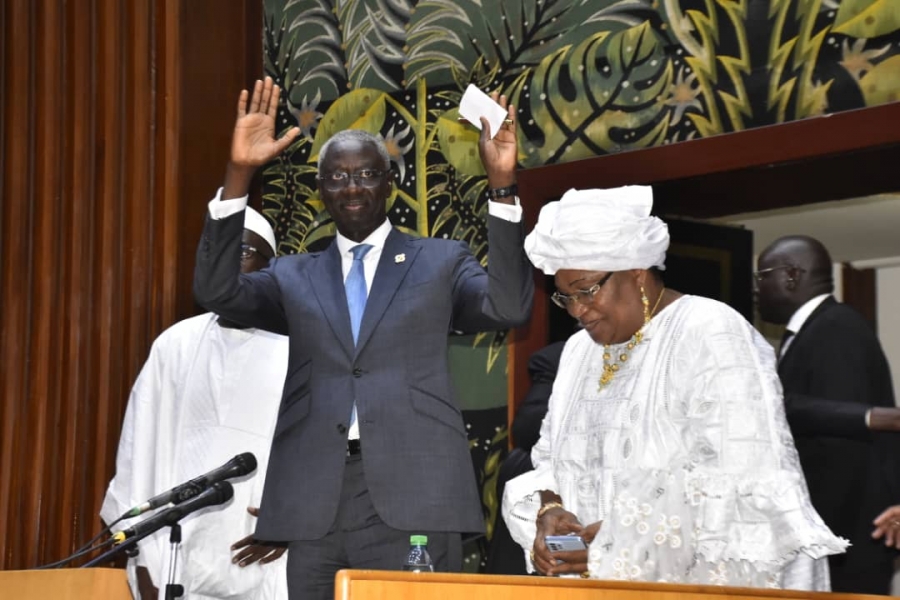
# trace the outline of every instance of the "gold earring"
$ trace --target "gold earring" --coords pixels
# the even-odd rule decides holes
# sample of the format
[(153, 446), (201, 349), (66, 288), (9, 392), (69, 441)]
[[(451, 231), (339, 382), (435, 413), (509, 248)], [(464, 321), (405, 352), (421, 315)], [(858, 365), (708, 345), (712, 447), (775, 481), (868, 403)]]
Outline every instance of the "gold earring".
[(644, 324), (646, 325), (650, 321), (649, 302), (644, 289), (643, 286), (640, 286), (641, 300), (643, 307)]

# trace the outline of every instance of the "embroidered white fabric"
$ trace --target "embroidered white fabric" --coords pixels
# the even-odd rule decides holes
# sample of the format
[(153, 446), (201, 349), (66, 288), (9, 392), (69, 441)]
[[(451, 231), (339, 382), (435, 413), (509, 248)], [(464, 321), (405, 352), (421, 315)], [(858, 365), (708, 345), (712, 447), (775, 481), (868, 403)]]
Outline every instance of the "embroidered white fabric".
[[(269, 453), (288, 363), (289, 346), (287, 337), (259, 330), (221, 327), (214, 313), (207, 313), (177, 322), (157, 338), (131, 392), (119, 441), (115, 475), (110, 483), (99, 514), (106, 523), (154, 495), (217, 467), (238, 453), (252, 451), (258, 462), (257, 470), (234, 482), (234, 498), (223, 506), (203, 509), (181, 520), (182, 538), (175, 580), (185, 587), (185, 597), (191, 600), (235, 599), (248, 600), (287, 600), (286, 555), (271, 564), (242, 567), (232, 563), (231, 544), (256, 531), (256, 518), (247, 513), (247, 507), (260, 505)], [(169, 576), (170, 530), (165, 527), (141, 541), (137, 557), (128, 560), (127, 571), (133, 595), (138, 598), (137, 567), (146, 567), (162, 599)], [(125, 528), (148, 516), (124, 522), (115, 529)]]
[(589, 571), (593, 578), (824, 590), (829, 588), (826, 556), (843, 552), (847, 543), (831, 533), (812, 506), (785, 416), (773, 349), (743, 317), (720, 302), (686, 295), (662, 310), (645, 329), (644, 338), (608, 385), (599, 389), (603, 349), (582, 330), (567, 342), (539, 440), (531, 455), (536, 469), (507, 483), (502, 510), (512, 536), (528, 554), (533, 544), (540, 490), (553, 490), (584, 525), (604, 521), (589, 551)]

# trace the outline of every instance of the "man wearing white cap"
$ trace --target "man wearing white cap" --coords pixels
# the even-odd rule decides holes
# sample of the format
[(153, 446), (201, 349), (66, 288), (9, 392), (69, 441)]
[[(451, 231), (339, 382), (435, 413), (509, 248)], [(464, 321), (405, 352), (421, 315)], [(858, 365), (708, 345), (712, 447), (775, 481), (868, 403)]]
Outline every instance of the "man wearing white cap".
[[(666, 224), (651, 215), (652, 189), (635, 186), (610, 190), (571, 191), (543, 208), (534, 231), (526, 238), (525, 249), (533, 265), (556, 278), (553, 299), (584, 327), (566, 343), (538, 443), (531, 452), (535, 469), (507, 483), (502, 512), (513, 537), (525, 550), (530, 568), (549, 575), (576, 574), (592, 578), (828, 590), (827, 555), (843, 552), (847, 543), (833, 535), (812, 507), (786, 420), (772, 349), (743, 317), (723, 303), (666, 289), (661, 278), (669, 237)], [(545, 536), (568, 534), (583, 539), (586, 549), (552, 553)]]
[[(233, 483), (234, 499), (224, 506), (201, 510), (181, 520), (183, 540), (175, 582), (184, 586), (187, 599), (210, 599), (214, 598), (273, 599), (287, 598), (283, 549), (257, 544), (249, 537), (255, 529), (256, 509), (259, 505), (276, 417), (287, 367), (287, 337), (227, 322), (211, 312), (175, 323), (155, 340), (150, 355), (133, 387), (126, 412), (117, 455), (117, 472), (110, 484), (100, 514), (107, 523), (159, 493), (220, 466), (239, 453), (252, 452), (259, 466), (252, 474)], [(129, 581), (135, 598), (161, 598), (168, 580), (169, 531), (166, 527), (140, 542), (138, 556), (128, 560)], [(242, 273), (264, 268), (277, 251), (274, 233), (266, 218), (248, 206), (244, 221), (240, 258)]]

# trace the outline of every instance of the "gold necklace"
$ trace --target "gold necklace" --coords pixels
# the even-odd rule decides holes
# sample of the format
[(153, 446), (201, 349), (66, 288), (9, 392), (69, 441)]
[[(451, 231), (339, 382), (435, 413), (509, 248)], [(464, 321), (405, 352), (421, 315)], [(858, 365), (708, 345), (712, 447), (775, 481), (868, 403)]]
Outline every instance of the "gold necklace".
[(620, 364), (624, 364), (629, 359), (629, 354), (643, 339), (643, 329), (648, 324), (658, 307), (665, 291), (665, 286), (661, 291), (652, 311), (648, 310), (649, 302), (642, 285), (640, 289), (644, 316), (644, 323), (635, 333), (626, 345), (626, 350), (619, 355), (616, 362), (610, 363), (611, 355), (609, 343), (604, 345), (603, 362), (603, 371), (599, 380), (599, 390), (601, 390), (610, 383), (614, 376), (620, 370)]

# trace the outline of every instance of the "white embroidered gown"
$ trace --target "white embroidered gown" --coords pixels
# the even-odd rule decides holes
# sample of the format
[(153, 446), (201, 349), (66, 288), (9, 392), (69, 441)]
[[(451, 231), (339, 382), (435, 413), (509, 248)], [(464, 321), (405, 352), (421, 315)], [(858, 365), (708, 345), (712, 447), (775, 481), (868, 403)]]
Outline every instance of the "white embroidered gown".
[[(289, 344), (286, 337), (259, 330), (219, 327), (216, 314), (207, 313), (178, 322), (158, 336), (130, 394), (117, 454), (116, 473), (107, 490), (99, 515), (109, 524), (122, 513), (161, 492), (222, 465), (237, 454), (252, 451), (258, 462), (255, 472), (231, 481), (235, 495), (226, 505), (201, 509), (182, 520), (182, 539), (175, 582), (184, 585), (186, 600), (287, 600), (286, 555), (268, 565), (253, 564), (243, 568), (231, 563), (231, 544), (255, 531), (257, 519), (247, 513), (247, 507), (260, 505), (271, 441), (287, 368)], [(136, 568), (146, 566), (163, 599), (171, 554), (168, 527), (142, 540), (138, 556), (128, 561), (129, 582), (137, 598)], [(150, 516), (145, 515), (117, 526), (121, 529)]]
[[(536, 469), (507, 483), (502, 512), (514, 539), (528, 552), (533, 545), (539, 490), (554, 490), (583, 525), (604, 521), (589, 550), (589, 570), (592, 578), (823, 590), (829, 589), (826, 555), (844, 552), (847, 543), (833, 535), (812, 507), (785, 415), (773, 349), (743, 317), (721, 302), (685, 295), (657, 314), (645, 328), (645, 336), (607, 386), (600, 388), (604, 349), (583, 331), (572, 336), (565, 348), (540, 438), (531, 455)], [(611, 347), (614, 358), (625, 349), (625, 344)]]

